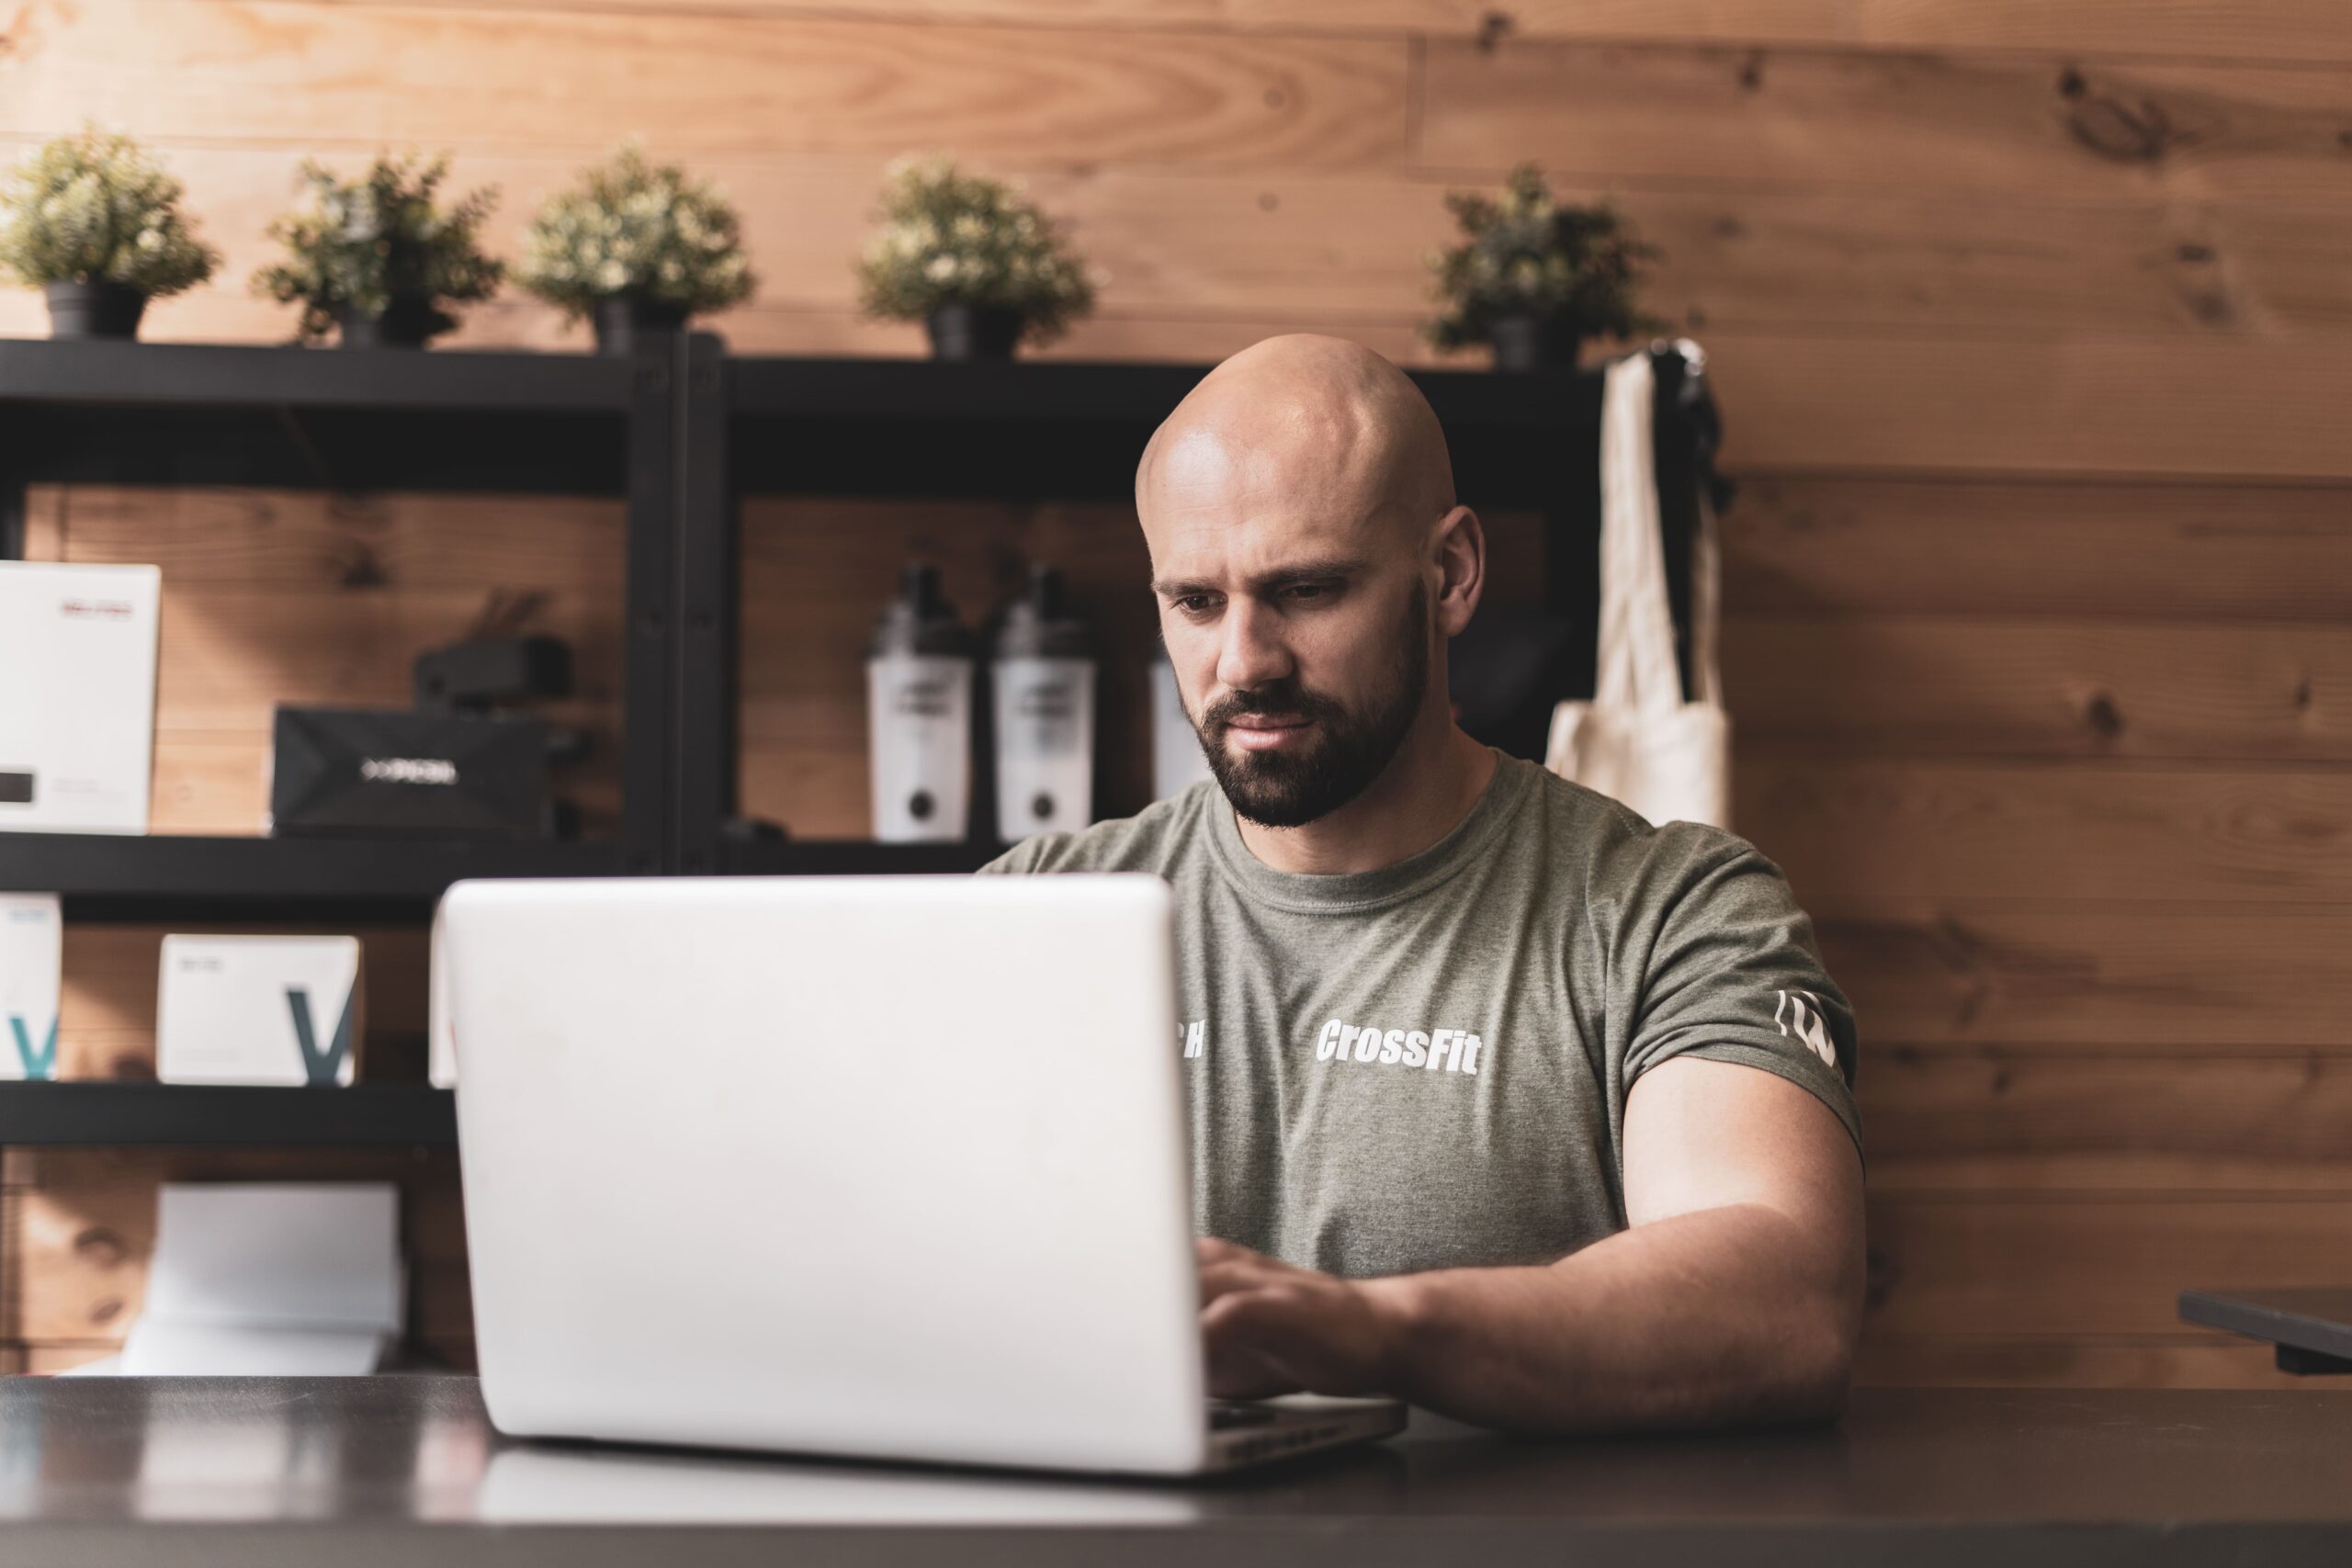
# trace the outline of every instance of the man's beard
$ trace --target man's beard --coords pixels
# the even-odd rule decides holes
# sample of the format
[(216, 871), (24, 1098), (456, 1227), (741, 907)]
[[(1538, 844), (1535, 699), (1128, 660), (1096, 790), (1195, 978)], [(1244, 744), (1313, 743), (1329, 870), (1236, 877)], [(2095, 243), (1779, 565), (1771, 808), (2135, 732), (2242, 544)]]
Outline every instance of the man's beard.
[[(1425, 694), (1429, 663), (1426, 584), (1417, 577), (1398, 636), (1396, 658), (1372, 709), (1360, 715), (1290, 682), (1234, 694), (1204, 714), (1196, 732), (1212, 773), (1238, 815), (1268, 828), (1295, 828), (1317, 819), (1354, 800), (1388, 766), (1412, 726)], [(1300, 717), (1313, 721), (1313, 738), (1304, 746), (1264, 751), (1230, 751), (1224, 741), (1229, 721), (1246, 714)]]

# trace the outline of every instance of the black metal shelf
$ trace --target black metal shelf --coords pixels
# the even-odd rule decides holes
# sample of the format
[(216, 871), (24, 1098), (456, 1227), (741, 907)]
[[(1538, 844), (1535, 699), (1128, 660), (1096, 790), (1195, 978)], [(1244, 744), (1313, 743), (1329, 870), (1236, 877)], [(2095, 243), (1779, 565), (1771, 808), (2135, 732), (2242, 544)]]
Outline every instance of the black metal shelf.
[(604, 841), (205, 837), (200, 836), (0, 833), (0, 892), (59, 892), (67, 919), (390, 919), (424, 915), (449, 884), (464, 877), (570, 877), (625, 874), (628, 869), (621, 845)]
[(0, 559), (24, 554), (27, 486), (42, 483), (268, 486), (347, 492), (480, 491), (622, 497), (628, 513), (625, 706), (629, 744), (623, 759), (623, 847), (410, 844), (390, 854), (380, 845), (208, 840), (113, 841), (59, 836), (43, 842), (0, 838), (0, 886), (64, 892), (70, 916), (160, 918), (266, 903), (288, 918), (422, 908), (457, 875), (585, 874), (669, 870), (675, 856), (670, 807), (677, 673), (673, 629), (680, 434), (673, 379), (684, 351), (681, 333), (659, 333), (628, 356), (536, 352), (338, 348), (96, 340), (0, 339)]
[(455, 1145), (457, 1134), (453, 1091), (424, 1085), (363, 1084), (334, 1088), (291, 1088), (165, 1084), (130, 1081), (0, 1082), (0, 1145), (14, 1146), (406, 1146)]
[[(420, 911), (459, 876), (739, 872), (803, 874), (969, 870), (1002, 850), (978, 827), (967, 844), (922, 846), (732, 840), (738, 502), (749, 492), (1126, 502), (1143, 443), (1210, 365), (1023, 360), (960, 364), (910, 358), (730, 355), (715, 334), (653, 333), (630, 355), (0, 339), (0, 557), (21, 553), (24, 486), (33, 482), (282, 485), (336, 490), (503, 489), (625, 495), (628, 513), (624, 835), (617, 845), (0, 835), (0, 888), (62, 891), (74, 918), (201, 918), (250, 911), (324, 918)], [(1604, 376), (1600, 370), (1408, 370), (1445, 426), (1459, 492), (1480, 506), (1540, 509), (1550, 545), (1544, 573), (1550, 614), (1589, 624), (1597, 602), (1598, 422)], [(1678, 621), (1688, 587), (1682, 536), (1715, 432), (1712, 408), (1678, 352), (1657, 352), (1659, 476)], [(1569, 649), (1560, 690), (1589, 689), (1589, 649)], [(982, 779), (972, 819), (989, 821)]]
[(114, 341), (0, 340), (0, 457), (13, 481), (273, 485), (360, 491), (388, 488), (621, 494), (628, 484), (628, 418), (641, 391), (640, 378), (667, 376), (664, 366), (582, 354), (344, 349)]
[[(1130, 502), (1136, 460), (1155, 428), (1213, 366), (1036, 360), (956, 364), (908, 359), (726, 355), (715, 339), (696, 334), (680, 383), (684, 408), (676, 589), (682, 607), (679, 705), (691, 743), (679, 750), (672, 805), (680, 870), (968, 868), (995, 852), (976, 841), (958, 860), (912, 859), (888, 847), (729, 846), (723, 836), (737, 815), (734, 682), (738, 667), (740, 501), (752, 494), (902, 496), (1033, 502)], [(1526, 509), (1543, 517), (1546, 614), (1585, 626), (1598, 623), (1600, 419), (1605, 371), (1567, 367), (1538, 371), (1408, 370), (1443, 425), (1458, 495), (1483, 510)], [(1667, 570), (1688, 682), (1689, 537), (1712, 445), (1713, 408), (1679, 348), (1656, 344), (1657, 469), (1667, 526)], [(1591, 690), (1594, 649), (1567, 637), (1550, 682), (1563, 695)], [(991, 819), (986, 755), (975, 757), (974, 824)], [(1510, 637), (1500, 610), (1490, 612), (1478, 635)], [(1511, 728), (1540, 735), (1540, 718)]]
[(217, 406), (276, 405), (295, 408), (500, 412), (555, 411), (622, 412), (629, 407), (632, 364), (627, 357), (586, 354), (511, 351), (309, 348), (277, 345), (107, 340), (0, 339), (0, 400), (40, 403)]
[[(1210, 369), (1210, 365), (1049, 361), (944, 363), (915, 359), (729, 356), (724, 359), (723, 414), (732, 427), (730, 477), (737, 493), (853, 494), (1115, 502), (1131, 498), (1136, 459), (1152, 431)], [(1568, 370), (1518, 372), (1408, 370), (1444, 424), (1459, 490), (1487, 507), (1551, 507), (1598, 485), (1598, 445), (1564, 437), (1598, 421), (1602, 377), (1598, 372)]]

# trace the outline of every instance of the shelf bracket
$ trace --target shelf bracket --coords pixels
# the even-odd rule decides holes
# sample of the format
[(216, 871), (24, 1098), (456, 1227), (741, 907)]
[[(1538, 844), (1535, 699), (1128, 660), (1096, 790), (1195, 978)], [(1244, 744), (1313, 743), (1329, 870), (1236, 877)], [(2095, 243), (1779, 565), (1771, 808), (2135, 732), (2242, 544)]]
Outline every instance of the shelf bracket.
[(2325, 1375), (2352, 1373), (2352, 1359), (2281, 1342), (2275, 1347), (2275, 1364), (2279, 1371), (2295, 1375)]
[(15, 474), (0, 475), (0, 560), (23, 561), (28, 545), (28, 486), (23, 478)]

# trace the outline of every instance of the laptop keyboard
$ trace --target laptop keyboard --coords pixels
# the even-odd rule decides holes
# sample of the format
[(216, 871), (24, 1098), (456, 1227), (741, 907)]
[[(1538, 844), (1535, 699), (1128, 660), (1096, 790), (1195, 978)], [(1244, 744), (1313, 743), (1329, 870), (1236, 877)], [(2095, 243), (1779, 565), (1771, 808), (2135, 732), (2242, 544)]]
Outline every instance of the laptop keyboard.
[(1218, 1431), (1271, 1424), (1276, 1417), (1276, 1410), (1261, 1405), (1249, 1404), (1212, 1401), (1208, 1408), (1210, 1430)]

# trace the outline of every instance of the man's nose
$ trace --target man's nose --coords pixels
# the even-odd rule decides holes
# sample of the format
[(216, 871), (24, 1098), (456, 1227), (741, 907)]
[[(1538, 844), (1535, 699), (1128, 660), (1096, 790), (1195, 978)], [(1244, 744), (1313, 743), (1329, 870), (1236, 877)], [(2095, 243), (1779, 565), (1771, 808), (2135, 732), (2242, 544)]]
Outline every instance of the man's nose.
[(1216, 672), (1218, 684), (1229, 690), (1250, 690), (1283, 680), (1292, 673), (1292, 659), (1283, 640), (1279, 616), (1247, 597), (1231, 600), (1220, 628), (1219, 656)]

